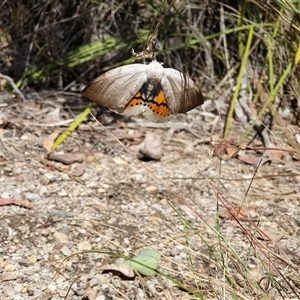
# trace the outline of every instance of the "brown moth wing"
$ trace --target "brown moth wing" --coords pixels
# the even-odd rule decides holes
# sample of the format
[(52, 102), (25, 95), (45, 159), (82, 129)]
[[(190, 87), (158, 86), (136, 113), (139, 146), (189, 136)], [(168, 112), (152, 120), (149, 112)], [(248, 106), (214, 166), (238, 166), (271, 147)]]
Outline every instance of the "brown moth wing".
[(147, 81), (146, 70), (148, 65), (140, 64), (132, 64), (116, 68), (104, 73), (89, 83), (81, 92), (82, 95), (99, 104), (100, 105), (108, 107), (112, 109), (120, 108), (124, 108), (128, 102), (132, 99), (141, 88), (143, 84)]
[(165, 94), (168, 101), (169, 106), (173, 114), (176, 113), (184, 113), (204, 103), (204, 99), (199, 89), (193, 80), (184, 74), (174, 69), (170, 68), (166, 68), (164, 77), (162, 79), (162, 88)]

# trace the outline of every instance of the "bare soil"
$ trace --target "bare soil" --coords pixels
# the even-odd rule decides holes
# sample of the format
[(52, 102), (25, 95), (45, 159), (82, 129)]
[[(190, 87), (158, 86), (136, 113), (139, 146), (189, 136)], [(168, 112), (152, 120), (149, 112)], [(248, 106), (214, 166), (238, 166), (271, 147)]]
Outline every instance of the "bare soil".
[[(113, 252), (131, 256), (146, 248), (154, 248), (162, 255), (158, 270), (168, 274), (192, 289), (199, 285), (206, 299), (220, 299), (231, 298), (230, 292), (224, 288), (225, 279), (223, 272), (217, 265), (212, 253), (220, 253), (219, 246), (223, 245), (223, 257), (230, 275), (241, 288), (241, 299), (255, 299), (255, 288), (243, 287), (243, 271), (238, 267), (230, 245), (247, 264), (251, 275), (273, 299), (279, 298), (279, 290), (284, 294), (284, 299), (300, 299), (300, 276), (296, 266), (300, 265), (300, 179), (298, 162), (285, 156), (276, 160), (265, 159), (258, 169), (256, 164), (246, 164), (236, 157), (231, 158), (223, 154), (222, 159), (214, 153), (210, 141), (213, 136), (219, 136), (222, 122), (214, 112), (202, 112), (196, 109), (185, 115), (175, 116), (169, 123), (156, 125), (139, 119), (128, 120), (107, 111), (98, 116), (102, 123), (134, 153), (148, 132), (161, 136), (163, 156), (159, 161), (145, 160), (140, 164), (106, 131), (94, 121), (91, 117), (66, 139), (54, 153), (69, 154), (69, 160), (78, 155), (84, 158), (69, 165), (49, 159), (46, 139), (56, 130), (61, 131), (68, 127), (64, 120), (71, 120), (88, 105), (74, 95), (47, 93), (38, 95), (26, 95), (27, 102), (23, 103), (2, 94), (0, 111), (9, 117), (0, 129), (0, 195), (2, 202), (0, 209), (0, 299), (112, 299), (154, 299), (154, 293), (158, 299), (196, 299), (162, 276), (127, 279), (118, 274), (102, 272), (105, 266), (116, 261), (116, 257), (103, 253), (92, 253), (75, 255), (63, 262), (68, 256), (79, 251), (95, 249)], [(245, 232), (255, 232), (255, 223), (267, 236), (257, 238), (261, 246), (250, 240)], [(262, 267), (261, 258), (279, 284), (278, 290), (273, 284), (264, 282), (266, 271)], [(237, 137), (245, 131), (244, 125), (235, 122), (232, 126), (233, 138)], [(214, 186), (234, 207), (226, 209), (217, 198)], [(248, 151), (238, 152), (256, 159), (264, 158), (263, 151)], [(235, 207), (240, 207), (245, 216), (232, 217), (228, 211), (234, 212)], [(263, 246), (268, 248), (272, 264), (260, 252)], [(228, 244), (221, 242), (213, 229), (218, 229)], [(14, 204), (5, 204), (4, 199), (16, 200)], [(251, 145), (262, 146), (256, 138)], [(191, 229), (186, 222), (193, 224)], [(254, 223), (248, 222), (247, 217)]]

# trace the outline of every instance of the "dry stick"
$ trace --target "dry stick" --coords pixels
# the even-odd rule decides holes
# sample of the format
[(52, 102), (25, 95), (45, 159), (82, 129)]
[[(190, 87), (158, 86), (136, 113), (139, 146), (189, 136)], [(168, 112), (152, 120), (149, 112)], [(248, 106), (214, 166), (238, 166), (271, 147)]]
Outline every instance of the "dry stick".
[(135, 270), (134, 271), (135, 275), (138, 276), (141, 281), (147, 288), (152, 294), (155, 299), (158, 300), (159, 300), (159, 299), (156, 294), (147, 283), (139, 273)]
[(25, 102), (27, 101), (25, 97), (21, 91), (19, 89), (14, 82), (12, 78), (6, 75), (4, 75), (0, 73), (0, 78), (2, 78), (8, 81), (9, 81), (10, 84), (16, 93), (20, 96), (24, 103)]
[(299, 161), (300, 159), (300, 148), (298, 144), (295, 140), (295, 139), (289, 131), (286, 124), (277, 112), (274, 106), (270, 101), (268, 95), (262, 85), (257, 78), (249, 61), (246, 65), (246, 67), (248, 72), (255, 84), (259, 93), (262, 98), (267, 104), (274, 118), (287, 138), (288, 142), (292, 148), (292, 151), (297, 158)]

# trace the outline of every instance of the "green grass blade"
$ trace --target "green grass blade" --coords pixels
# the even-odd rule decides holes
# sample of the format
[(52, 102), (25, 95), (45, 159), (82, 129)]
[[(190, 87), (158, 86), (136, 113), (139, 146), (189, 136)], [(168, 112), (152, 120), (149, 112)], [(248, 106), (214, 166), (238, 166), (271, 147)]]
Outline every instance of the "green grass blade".
[(96, 104), (94, 103), (90, 103), (86, 109), (75, 119), (65, 131), (61, 133), (55, 141), (51, 149), (53, 151), (70, 135), (81, 123), (87, 116), (90, 112), (90, 110), (96, 106)]

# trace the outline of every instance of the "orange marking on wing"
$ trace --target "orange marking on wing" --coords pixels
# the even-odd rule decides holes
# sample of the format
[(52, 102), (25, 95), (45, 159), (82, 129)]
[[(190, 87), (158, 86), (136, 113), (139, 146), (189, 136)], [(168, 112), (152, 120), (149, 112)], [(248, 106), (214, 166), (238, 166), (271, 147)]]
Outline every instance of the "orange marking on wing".
[(139, 105), (143, 105), (144, 103), (141, 92), (138, 92), (126, 105), (126, 107), (131, 107)]
[(164, 94), (163, 91), (160, 90), (157, 96), (154, 97), (152, 101), (148, 104), (149, 108), (155, 113), (162, 116), (168, 116), (172, 113), (171, 112), (169, 108)]
[(160, 90), (158, 94), (158, 95), (153, 98), (153, 101), (160, 105), (161, 105), (165, 104), (163, 105), (168, 106), (167, 103), (165, 96), (162, 90)]

